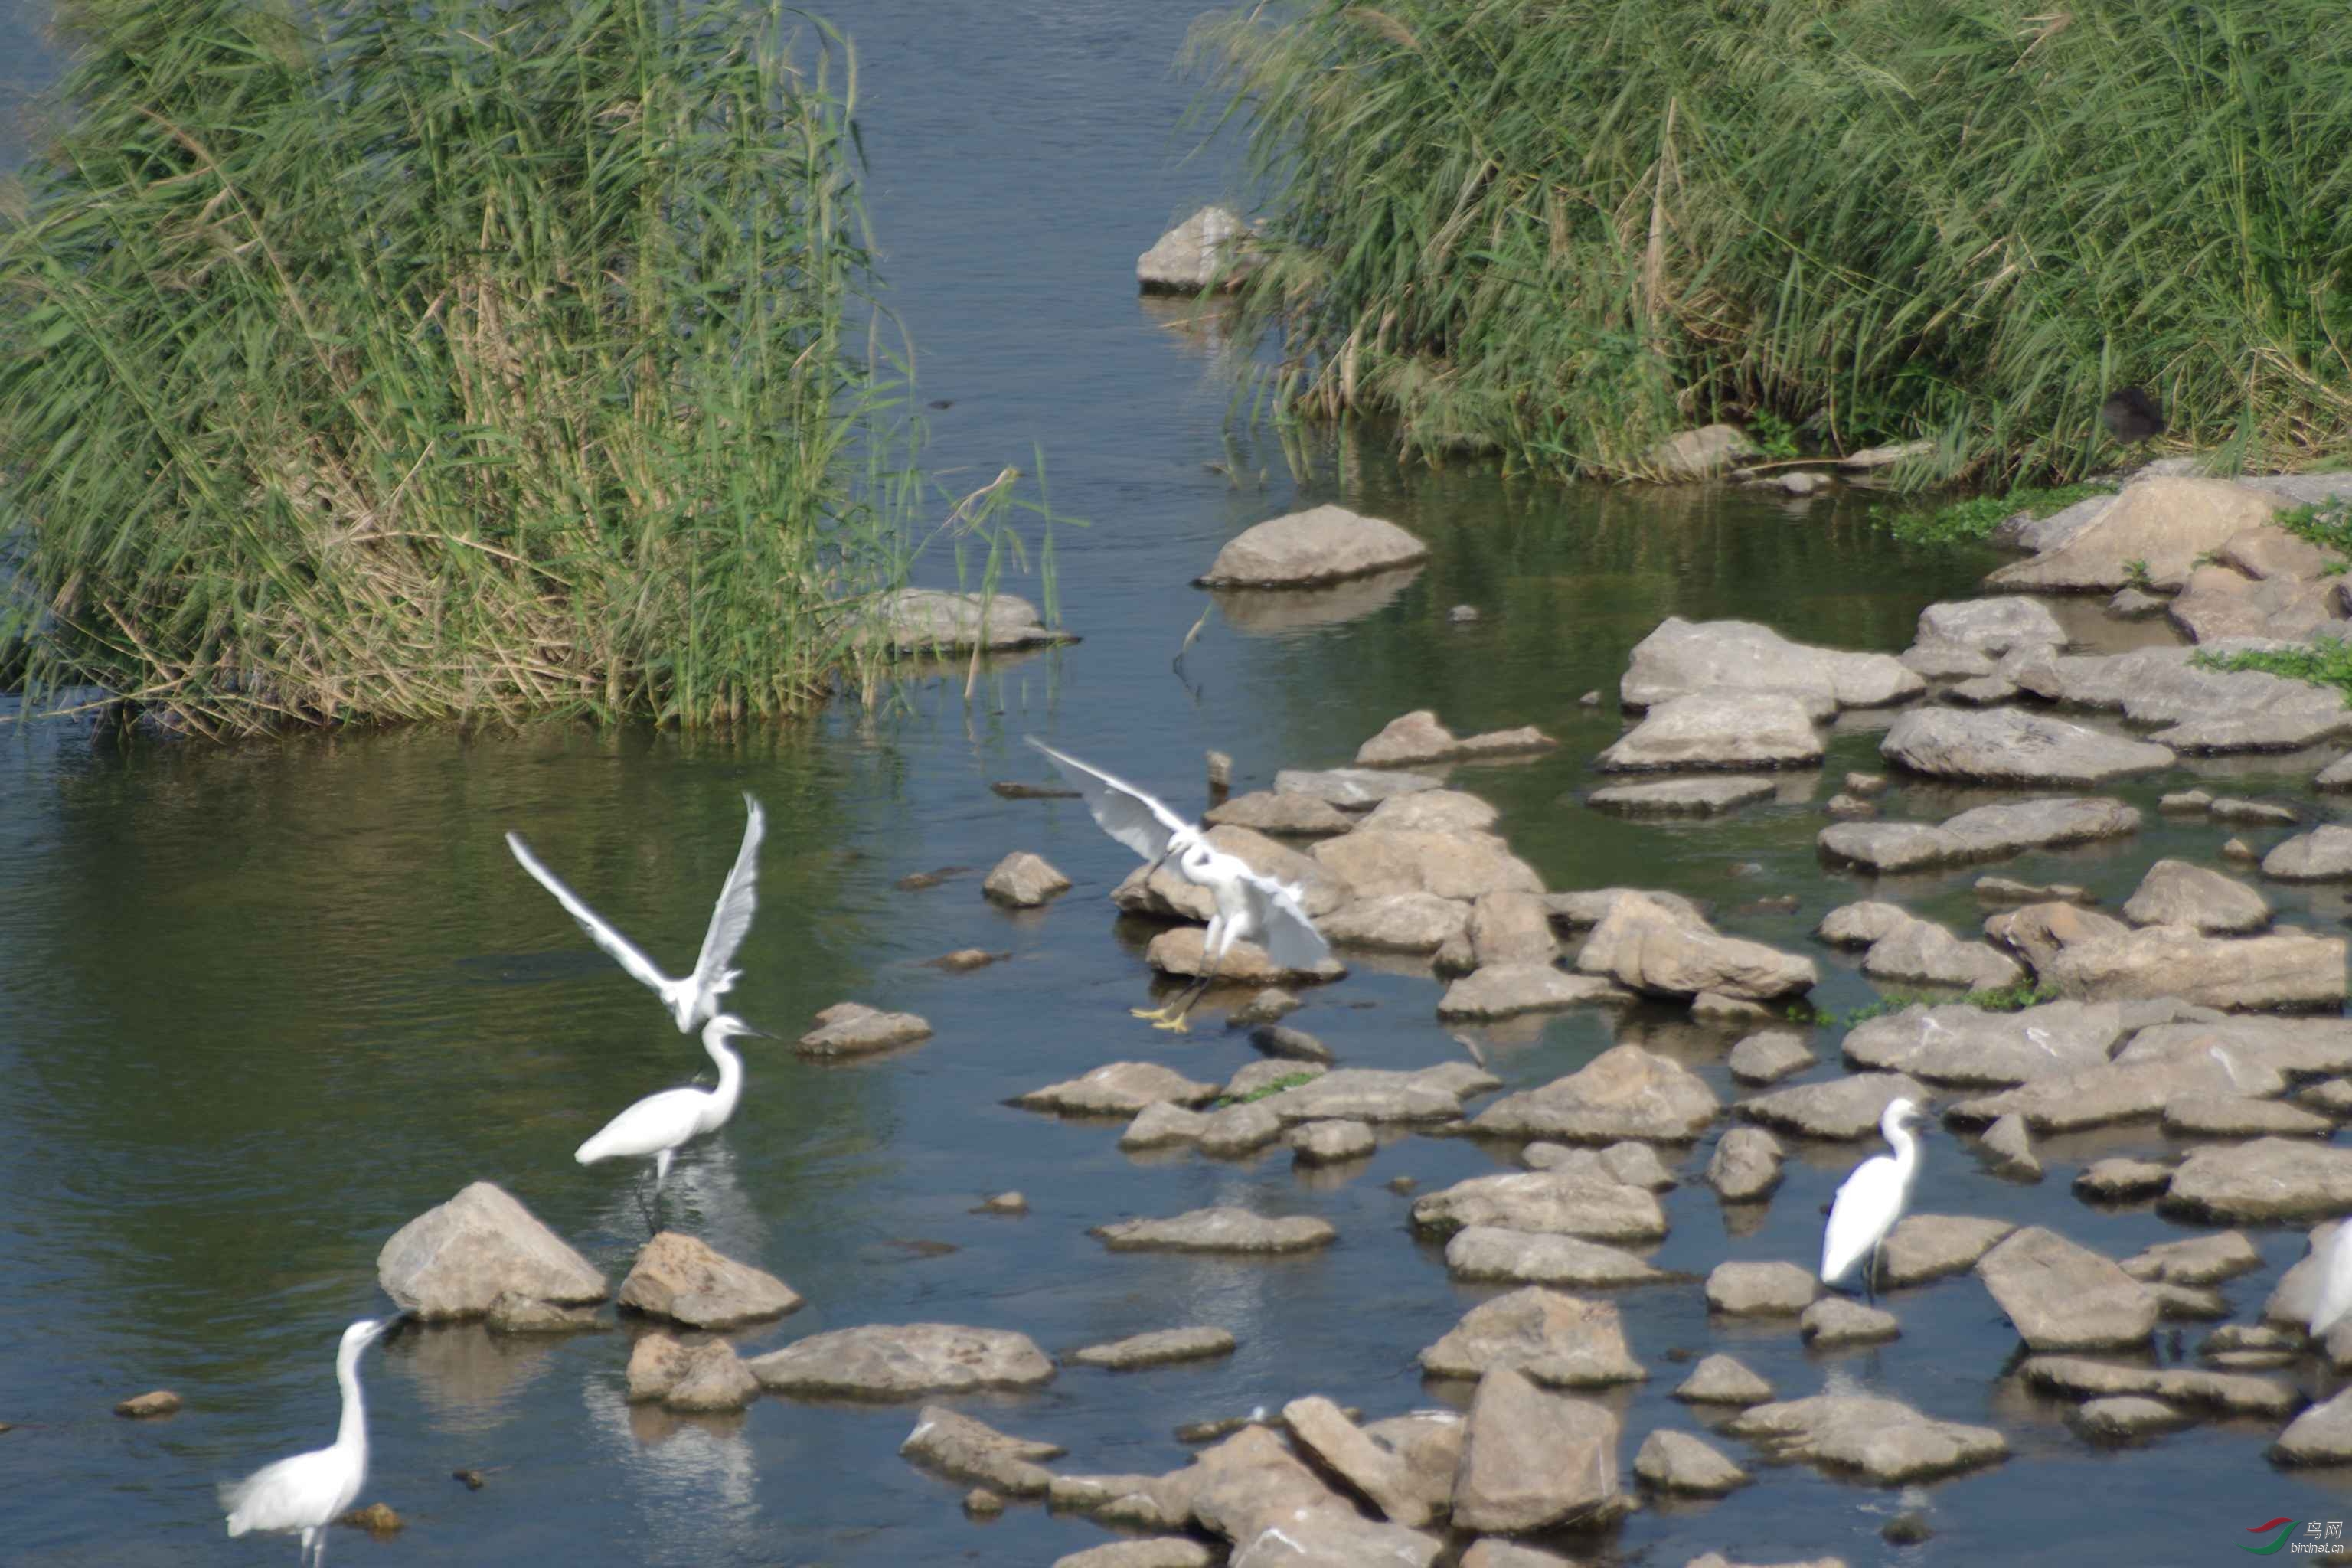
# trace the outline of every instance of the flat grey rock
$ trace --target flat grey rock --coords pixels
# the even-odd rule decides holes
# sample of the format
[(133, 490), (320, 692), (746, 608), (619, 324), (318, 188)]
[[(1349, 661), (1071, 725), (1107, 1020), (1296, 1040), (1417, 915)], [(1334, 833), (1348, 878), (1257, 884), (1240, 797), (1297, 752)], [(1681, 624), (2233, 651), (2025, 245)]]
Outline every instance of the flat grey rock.
[(1633, 1139), (1685, 1142), (1695, 1138), (1714, 1121), (1721, 1104), (1699, 1076), (1673, 1059), (1629, 1044), (1611, 1047), (1582, 1068), (1538, 1089), (1503, 1097), (1484, 1109), (1473, 1121), (1474, 1129), (1487, 1135), (1589, 1143)]
[(1882, 1485), (1899, 1484), (1970, 1469), (2006, 1457), (2009, 1447), (2000, 1433), (1990, 1428), (1934, 1420), (1897, 1400), (1860, 1395), (1825, 1394), (1751, 1407), (1732, 1419), (1724, 1429), (1733, 1435), (1756, 1443), (1773, 1458), (1808, 1461), (1826, 1469), (1855, 1471)]
[(1617, 1307), (1539, 1286), (1527, 1286), (1479, 1304), (1419, 1357), (1424, 1372), (1431, 1376), (1477, 1379), (1507, 1366), (1549, 1386), (1597, 1387), (1641, 1380), (1646, 1375), (1627, 1347)]
[(1876, 707), (1906, 700), (1925, 690), (1925, 681), (1890, 655), (1822, 648), (1791, 642), (1764, 625), (1735, 621), (1696, 623), (1669, 616), (1634, 648), (1621, 687), (1621, 700), (1628, 708), (1647, 709), (1695, 692), (1739, 689), (1825, 693), (1838, 707)]
[(1069, 1358), (1077, 1364), (1118, 1370), (1125, 1370), (1211, 1358), (1231, 1353), (1236, 1345), (1232, 1332), (1215, 1326), (1197, 1326), (1150, 1331), (1079, 1349)]
[(1664, 1236), (1667, 1224), (1655, 1194), (1643, 1188), (1569, 1171), (1535, 1171), (1469, 1178), (1416, 1199), (1409, 1213), (1413, 1229), (1440, 1237), (1474, 1226), (1494, 1226), (1525, 1233), (1568, 1236), (1608, 1243), (1638, 1243), (1657, 1240)]
[(1660, 1282), (1670, 1277), (1629, 1253), (1570, 1236), (1530, 1233), (1481, 1226), (1458, 1230), (1447, 1244), (1445, 1257), (1450, 1275), (1463, 1281), (1545, 1285), (1570, 1289), (1595, 1289)]
[(919, 1411), (916, 1426), (899, 1447), (900, 1456), (957, 1479), (984, 1486), (1005, 1497), (1044, 1497), (1055, 1478), (1041, 1461), (1061, 1457), (1066, 1451), (1060, 1445), (1013, 1436), (971, 1416), (941, 1405), (926, 1405)]
[(1898, 716), (1882, 742), (1879, 752), (1892, 763), (1931, 777), (2016, 785), (2087, 786), (2174, 765), (2177, 754), (2167, 746), (2126, 739), (2062, 720), (2007, 709), (1966, 712), (1947, 709), (1917, 709)]
[(1981, 1257), (1974, 1269), (2030, 1348), (2040, 1351), (2115, 1348), (2145, 1345), (2158, 1320), (2158, 1302), (2148, 1287), (2128, 1276), (2116, 1262), (2040, 1226), (2030, 1226), (2013, 1233)]
[(1411, 565), (1425, 559), (1429, 550), (1419, 539), (1391, 522), (1357, 514), (1333, 504), (1260, 522), (1226, 543), (1197, 584), (1203, 586), (1294, 587), (1316, 585)]
[(1626, 816), (1710, 816), (1774, 795), (1779, 788), (1770, 779), (1754, 777), (1673, 779), (1655, 783), (1612, 785), (1594, 791), (1586, 800), (1594, 809)]
[(1773, 769), (1811, 765), (1820, 761), (1825, 751), (1805, 702), (1782, 692), (1706, 690), (1672, 698), (1651, 709), (1641, 722), (1601, 753), (1597, 764), (1602, 772)]
[(1898, 1097), (1926, 1104), (1933, 1099), (1926, 1088), (1907, 1074), (1874, 1072), (1784, 1089), (1740, 1101), (1734, 1108), (1741, 1117), (1779, 1130), (1826, 1140), (1848, 1141), (1874, 1135), (1886, 1105)]
[(1661, 1491), (1717, 1497), (1748, 1483), (1753, 1479), (1743, 1469), (1702, 1439), (1691, 1435), (1664, 1429), (1654, 1430), (1645, 1439), (1634, 1458), (1634, 1473), (1644, 1482)]
[(2042, 799), (1976, 807), (1937, 825), (1880, 821), (1837, 823), (1823, 830), (1816, 841), (1824, 858), (1890, 874), (2004, 858), (2033, 849), (2054, 848), (2129, 836), (2140, 826), (2139, 812), (2111, 797)]
[(2207, 1146), (2193, 1150), (2174, 1173), (2162, 1206), (2168, 1211), (2234, 1223), (2272, 1222), (2352, 1213), (2352, 1149), (2314, 1145), (2305, 1140), (2263, 1138), (2246, 1143)]
[(1013, 1331), (931, 1323), (866, 1325), (815, 1334), (747, 1363), (763, 1388), (788, 1394), (901, 1400), (924, 1394), (1034, 1387), (1054, 1378), (1055, 1365), (1026, 1336)]
[(2154, 863), (2121, 911), (2126, 920), (2137, 926), (2180, 924), (2208, 934), (2247, 934), (2268, 927), (2273, 914), (2263, 896), (2251, 887), (2214, 870), (2168, 858)]
[(1327, 770), (1280, 770), (1276, 776), (1275, 791), (1307, 795), (1343, 809), (1373, 807), (1387, 801), (1442, 787), (1441, 779), (1425, 774), (1386, 769), (1344, 768)]
[(1305, 1251), (1328, 1245), (1338, 1234), (1328, 1221), (1307, 1215), (1270, 1218), (1236, 1206), (1219, 1206), (1196, 1210), (1165, 1219), (1132, 1219), (1096, 1227), (1091, 1233), (1113, 1251), (1154, 1250), (1247, 1254), (1272, 1254)]

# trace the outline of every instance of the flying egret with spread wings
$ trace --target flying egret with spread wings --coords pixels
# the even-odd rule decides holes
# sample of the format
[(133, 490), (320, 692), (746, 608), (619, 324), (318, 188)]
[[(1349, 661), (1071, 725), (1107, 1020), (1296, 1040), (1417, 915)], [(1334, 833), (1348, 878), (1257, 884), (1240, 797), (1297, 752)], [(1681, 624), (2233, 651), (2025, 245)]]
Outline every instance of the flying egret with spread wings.
[(695, 968), (683, 979), (671, 979), (541, 863), (518, 834), (508, 832), (506, 842), (520, 866), (555, 898), (588, 936), (635, 978), (655, 991), (672, 1014), (680, 1033), (690, 1033), (697, 1024), (719, 1013), (719, 997), (732, 987), (740, 972), (729, 966), (748, 933), (756, 906), (757, 855), (764, 832), (764, 813), (758, 802), (747, 793), (748, 822), (738, 857), (721, 889)]
[(342, 1334), (335, 1363), (342, 1402), (338, 1435), (331, 1447), (282, 1458), (220, 1489), (220, 1501), (227, 1509), (226, 1531), (232, 1539), (253, 1530), (300, 1531), (300, 1561), (322, 1564), (326, 1526), (351, 1508), (365, 1480), (369, 1455), (365, 1415), (357, 1365), (361, 1353), (384, 1331), (392, 1320), (362, 1320), (351, 1324)]
[(1874, 1302), (1874, 1285), (1883, 1242), (1903, 1214), (1916, 1173), (1917, 1144), (1909, 1126), (1923, 1115), (1919, 1105), (1906, 1098), (1896, 1098), (1885, 1107), (1879, 1124), (1883, 1135), (1895, 1151), (1894, 1156), (1875, 1155), (1858, 1164), (1837, 1191), (1825, 1227), (1821, 1269), (1822, 1282), (1834, 1285), (1867, 1256), (1864, 1280), (1866, 1296)]
[(1110, 774), (1057, 751), (1033, 737), (1028, 740), (1076, 786), (1103, 831), (1152, 865), (1171, 863), (1181, 877), (1211, 892), (1216, 909), (1203, 941), (1204, 972), (1175, 1001), (1158, 1009), (1133, 1009), (1134, 1016), (1152, 1020), (1156, 1027), (1184, 1031), (1188, 1011), (1210, 987), (1226, 953), (1237, 940), (1259, 942), (1274, 963), (1292, 970), (1311, 970), (1329, 954), (1329, 947), (1303, 909), (1301, 889), (1257, 872), (1240, 858), (1214, 848), (1198, 826), (1182, 820), (1157, 798)]

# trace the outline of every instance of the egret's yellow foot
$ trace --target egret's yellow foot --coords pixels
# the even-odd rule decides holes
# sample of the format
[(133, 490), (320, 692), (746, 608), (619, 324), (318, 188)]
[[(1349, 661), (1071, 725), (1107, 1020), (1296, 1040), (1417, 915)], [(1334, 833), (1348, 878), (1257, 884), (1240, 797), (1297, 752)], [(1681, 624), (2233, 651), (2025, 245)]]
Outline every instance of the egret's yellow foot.
[(1171, 1017), (1162, 1018), (1155, 1022), (1154, 1026), (1159, 1029), (1178, 1032), (1190, 1032), (1186, 1014), (1179, 1013)]
[(1170, 1016), (1169, 1005), (1164, 1005), (1155, 1009), (1130, 1008), (1131, 1016), (1158, 1022), (1164, 1022)]

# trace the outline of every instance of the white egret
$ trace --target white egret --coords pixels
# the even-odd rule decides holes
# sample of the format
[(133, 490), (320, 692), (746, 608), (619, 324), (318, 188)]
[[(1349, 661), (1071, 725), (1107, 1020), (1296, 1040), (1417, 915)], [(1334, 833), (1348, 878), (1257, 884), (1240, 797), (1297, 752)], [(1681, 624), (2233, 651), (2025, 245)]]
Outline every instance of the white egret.
[(390, 1320), (363, 1320), (352, 1323), (342, 1334), (336, 1359), (336, 1374), (341, 1395), (341, 1414), (336, 1438), (331, 1446), (273, 1462), (241, 1481), (222, 1486), (219, 1496), (227, 1511), (227, 1534), (234, 1539), (252, 1530), (300, 1531), (300, 1561), (322, 1564), (326, 1527), (352, 1507), (365, 1481), (368, 1458), (366, 1421), (357, 1364), (362, 1351), (383, 1332)]
[(2352, 1220), (2338, 1224), (2327, 1238), (2314, 1250), (2319, 1281), (2308, 1323), (2308, 1331), (2315, 1341), (2322, 1338), (2352, 1310)]
[(1157, 868), (1171, 860), (1181, 877), (1210, 892), (1216, 907), (1203, 941), (1203, 973), (1174, 1002), (1155, 1009), (1132, 1009), (1134, 1016), (1152, 1020), (1156, 1027), (1184, 1031), (1186, 1014), (1211, 985), (1226, 953), (1237, 940), (1257, 941), (1276, 964), (1290, 969), (1309, 970), (1328, 955), (1329, 948), (1301, 905), (1301, 889), (1257, 872), (1239, 858), (1215, 849), (1197, 825), (1184, 821), (1155, 797), (1118, 778), (1057, 751), (1033, 737), (1028, 740), (1077, 788), (1097, 822), (1109, 836)]
[(747, 793), (748, 822), (738, 857), (722, 887), (694, 970), (682, 979), (671, 979), (541, 863), (518, 834), (509, 831), (505, 839), (518, 863), (558, 900), (588, 936), (637, 980), (655, 991), (671, 1012), (681, 1034), (719, 1012), (718, 996), (730, 989), (740, 973), (728, 966), (748, 933), (756, 905), (757, 853), (764, 833), (764, 814), (759, 803)]
[(1920, 1106), (1907, 1098), (1896, 1098), (1886, 1106), (1880, 1121), (1880, 1131), (1895, 1153), (1872, 1156), (1856, 1167), (1836, 1192), (1825, 1228), (1820, 1274), (1824, 1284), (1835, 1284), (1866, 1256), (1869, 1260), (1864, 1275), (1865, 1293), (1874, 1302), (1874, 1283), (1882, 1244), (1903, 1213), (1916, 1173), (1917, 1145), (1909, 1125), (1922, 1116)]
[[(772, 1037), (728, 1013), (712, 1016), (701, 1030), (704, 1047), (719, 1068), (719, 1081), (715, 1090), (688, 1087), (663, 1090), (634, 1102), (578, 1148), (574, 1158), (583, 1165), (615, 1157), (653, 1157), (655, 1163), (654, 1203), (656, 1206), (677, 1150), (695, 1137), (717, 1130), (730, 1118), (740, 1099), (743, 1078), (743, 1060), (725, 1043), (730, 1036)], [(649, 1228), (656, 1225), (653, 1210), (645, 1211)]]

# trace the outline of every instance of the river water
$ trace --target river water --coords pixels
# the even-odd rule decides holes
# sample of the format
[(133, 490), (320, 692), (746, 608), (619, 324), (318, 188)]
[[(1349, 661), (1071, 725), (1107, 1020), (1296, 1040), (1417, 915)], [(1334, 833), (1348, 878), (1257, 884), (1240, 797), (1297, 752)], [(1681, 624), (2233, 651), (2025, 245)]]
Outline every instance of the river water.
[[(1197, 806), (1205, 748), (1229, 751), (1247, 788), (1284, 765), (1335, 765), (1396, 712), (1433, 706), (1459, 731), (1536, 722), (1564, 743), (1536, 763), (1459, 771), (1551, 888), (1658, 885), (1711, 900), (1725, 928), (1819, 957), (1824, 1007), (1853, 1007), (1873, 990), (1805, 933), (1865, 884), (1823, 874), (1811, 845), (1839, 772), (1875, 763), (1869, 724), (1841, 730), (1826, 773), (1717, 825), (1633, 826), (1580, 805), (1616, 713), (1580, 706), (1662, 615), (1749, 616), (1813, 642), (1899, 649), (1923, 604), (1969, 590), (1986, 558), (1893, 545), (1853, 500), (1785, 504), (1723, 491), (1611, 492), (1513, 485), (1479, 468), (1400, 472), (1377, 442), (1316, 441), (1303, 476), (1266, 434), (1232, 434), (1219, 347), (1133, 293), (1133, 257), (1172, 220), (1233, 185), (1231, 149), (1184, 158), (1181, 14), (1098, 5), (878, 0), (845, 17), (860, 43), (872, 201), (895, 307), (916, 340), (941, 484), (961, 491), (1044, 447), (1055, 510), (1061, 593), (1078, 646), (991, 668), (967, 701), (960, 679), (915, 681), (885, 708), (724, 738), (549, 729), (307, 736), (227, 750), (99, 747), (58, 725), (12, 735), (0, 757), (0, 1558), (28, 1564), (226, 1563), (282, 1559), (285, 1542), (224, 1540), (214, 1484), (331, 1434), (336, 1331), (383, 1309), (373, 1258), (392, 1229), (477, 1178), (502, 1183), (618, 1279), (641, 1232), (625, 1169), (576, 1167), (569, 1151), (616, 1109), (701, 1062), (506, 856), (510, 826), (657, 956), (691, 952), (754, 791), (772, 822), (737, 1010), (787, 1037), (843, 997), (921, 1012), (937, 1035), (887, 1058), (825, 1068), (755, 1040), (739, 1116), (682, 1162), (671, 1190), (689, 1229), (790, 1280), (810, 1305), (737, 1340), (747, 1353), (860, 1321), (942, 1321), (1023, 1330), (1052, 1352), (1160, 1326), (1222, 1323), (1241, 1342), (1230, 1358), (1123, 1375), (1068, 1367), (1043, 1392), (965, 1405), (1007, 1430), (1066, 1444), (1073, 1471), (1160, 1471), (1185, 1461), (1174, 1427), (1318, 1391), (1381, 1416), (1462, 1394), (1421, 1384), (1413, 1356), (1478, 1300), (1406, 1233), (1394, 1175), (1432, 1187), (1497, 1166), (1476, 1144), (1409, 1137), (1349, 1171), (1304, 1177), (1280, 1149), (1241, 1162), (1122, 1156), (1115, 1125), (1055, 1122), (1005, 1106), (1007, 1097), (1118, 1058), (1153, 1058), (1216, 1079), (1255, 1058), (1241, 1033), (1155, 1034), (1126, 1013), (1150, 994), (1139, 945), (1103, 899), (1133, 863), (1070, 803), (1003, 800), (989, 781), (1041, 778), (1031, 732)], [(961, 1517), (961, 1489), (897, 1458), (915, 1409), (760, 1401), (740, 1417), (686, 1421), (624, 1405), (622, 1335), (518, 1342), (462, 1328), (407, 1335), (366, 1362), (376, 1455), (368, 1489), (409, 1521), (391, 1543), (336, 1531), (336, 1558), (389, 1563), (1042, 1563), (1107, 1536), (1023, 1504), (988, 1525)], [(2261, 1520), (2352, 1517), (2341, 1480), (2273, 1469), (2265, 1426), (2211, 1423), (2121, 1455), (2091, 1449), (2007, 1376), (2014, 1334), (1966, 1276), (1897, 1295), (1904, 1337), (1872, 1352), (1811, 1354), (1790, 1331), (1712, 1325), (1689, 1285), (1621, 1295), (1648, 1383), (1619, 1395), (1626, 1459), (1654, 1426), (1698, 1431), (1669, 1352), (1729, 1349), (1790, 1395), (1860, 1385), (2009, 1435), (2006, 1464), (1930, 1488), (1879, 1489), (1782, 1468), (1720, 1503), (1653, 1505), (1583, 1548), (1591, 1560), (1677, 1565), (1700, 1552), (1926, 1564), (2223, 1562)], [(1410, 584), (1298, 614), (1213, 620), (1176, 679), (1168, 663), (1203, 605), (1187, 582), (1248, 522), (1328, 499), (1393, 519), (1430, 541), (1434, 559)], [(1929, 1139), (1917, 1206), (2042, 1223), (2117, 1255), (2185, 1233), (2143, 1205), (2094, 1210), (2068, 1191), (2088, 1158), (2164, 1147), (2148, 1128), (2049, 1142), (2040, 1186), (1997, 1181), (1950, 1137)], [(1682, 1159), (1659, 1266), (1701, 1273), (1724, 1258), (1814, 1259), (1820, 1213), (1856, 1149), (1801, 1150), (1761, 1224), (1726, 1230), (1698, 1146)], [(1426, 973), (1363, 963), (1294, 1018), (1359, 1066), (1412, 1068), (1456, 1058)], [(1104, 1253), (1089, 1226), (1226, 1202), (1330, 1218), (1339, 1244), (1293, 1261), (1226, 1261)], [(2137, 840), (2001, 867), (2123, 896), (2158, 853), (2211, 860), (2221, 833), (2151, 816)], [(1491, 1065), (1516, 1089), (1568, 1072), (1612, 1043), (1612, 1016), (1589, 1010), (1482, 1032)], [(1045, 911), (1008, 916), (980, 899), (978, 872), (1014, 847), (1042, 851), (1078, 884)], [(1614, 1026), (1735, 1093), (1720, 1063), (1732, 1039), (1661, 1010)], [(1980, 914), (1960, 874), (1896, 887), (1910, 908), (1958, 923)], [(2268, 1267), (2225, 1289), (2246, 1319), (2303, 1243), (2257, 1232)], [(2306, 761), (2202, 770), (2242, 791), (2300, 791)], [(188, 1407), (158, 1423), (115, 1419), (115, 1399), (168, 1385)], [(1933, 1538), (1896, 1550), (1877, 1531), (1901, 1510), (1924, 1510)], [(922, 962), (971, 945), (1012, 957), (963, 977)], [(2332, 926), (2344, 910), (2327, 894), (2285, 897), (2286, 917)], [(1911, 789), (1891, 814), (1938, 817), (1969, 797)], [(1024, 1218), (969, 1212), (1004, 1187), (1030, 1195)], [(2179, 774), (2122, 790), (2144, 807)], [(901, 877), (972, 867), (911, 893)]]

